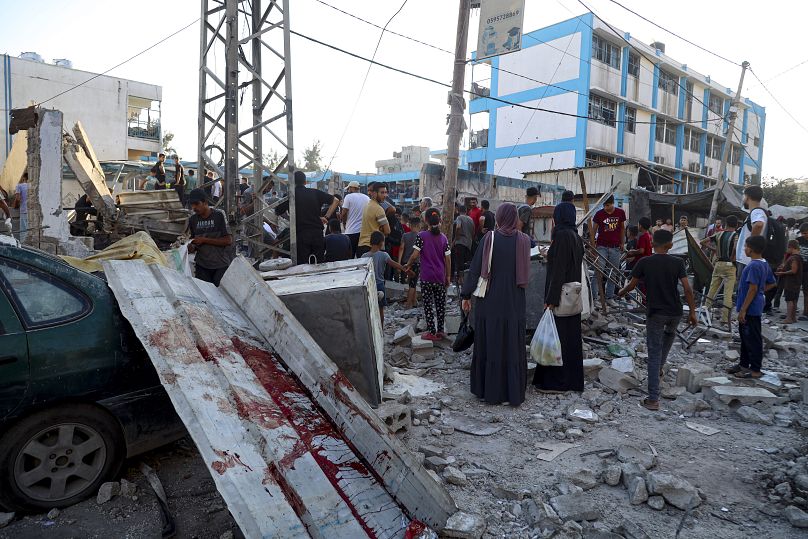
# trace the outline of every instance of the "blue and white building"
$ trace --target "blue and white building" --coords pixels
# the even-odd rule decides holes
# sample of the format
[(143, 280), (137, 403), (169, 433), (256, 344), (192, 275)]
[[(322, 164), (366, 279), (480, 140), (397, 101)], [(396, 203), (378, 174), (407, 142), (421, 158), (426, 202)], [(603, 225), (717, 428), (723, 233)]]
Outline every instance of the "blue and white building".
[[(676, 181), (661, 189), (684, 193), (695, 192), (716, 183), (723, 146), (727, 141), (729, 109), (735, 92), (666, 55), (663, 43), (645, 44), (618, 30), (631, 47), (595, 15), (588, 13), (524, 35), (522, 51), (490, 59), (490, 77), (485, 79), (489, 67), (479, 63), (474, 67), (475, 93), (490, 97), (475, 96), (469, 104), (472, 129), (468, 154), (468, 169), (517, 178), (527, 172), (572, 168), (604, 163), (639, 162)], [(744, 98), (738, 110), (727, 173), (730, 181), (738, 183), (760, 183), (766, 115), (765, 108)], [(492, 97), (560, 113), (536, 111), (496, 101)]]

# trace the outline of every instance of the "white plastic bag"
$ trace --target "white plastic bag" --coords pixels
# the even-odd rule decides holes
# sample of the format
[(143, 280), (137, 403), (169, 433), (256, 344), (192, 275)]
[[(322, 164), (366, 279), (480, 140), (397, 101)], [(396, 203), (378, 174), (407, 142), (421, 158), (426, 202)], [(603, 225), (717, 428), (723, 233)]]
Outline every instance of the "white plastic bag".
[(530, 349), (531, 358), (539, 365), (546, 366), (563, 366), (561, 345), (554, 318), (553, 313), (550, 309), (546, 309), (537, 327), (531, 342)]

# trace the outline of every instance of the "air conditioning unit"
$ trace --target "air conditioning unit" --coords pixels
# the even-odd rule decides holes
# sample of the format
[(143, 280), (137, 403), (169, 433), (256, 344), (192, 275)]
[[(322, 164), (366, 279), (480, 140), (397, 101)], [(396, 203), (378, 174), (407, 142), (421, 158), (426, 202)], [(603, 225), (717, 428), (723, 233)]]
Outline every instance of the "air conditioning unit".
[(660, 156), (656, 156), (655, 155), (654, 160), (655, 163), (664, 165), (665, 164), (665, 160), (664, 157)]

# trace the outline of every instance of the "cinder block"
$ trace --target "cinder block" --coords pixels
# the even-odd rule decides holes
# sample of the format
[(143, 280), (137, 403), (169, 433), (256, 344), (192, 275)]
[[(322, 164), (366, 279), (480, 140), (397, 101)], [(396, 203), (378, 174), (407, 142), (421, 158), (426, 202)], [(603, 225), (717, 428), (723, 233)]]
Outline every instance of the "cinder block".
[(412, 424), (410, 409), (408, 406), (395, 402), (387, 402), (380, 405), (376, 410), (377, 415), (384, 421), (391, 433), (396, 433), (400, 431), (409, 431)]
[(676, 385), (685, 387), (689, 393), (698, 393), (701, 389), (703, 379), (713, 376), (713, 369), (706, 365), (699, 363), (689, 363), (679, 368), (677, 375)]

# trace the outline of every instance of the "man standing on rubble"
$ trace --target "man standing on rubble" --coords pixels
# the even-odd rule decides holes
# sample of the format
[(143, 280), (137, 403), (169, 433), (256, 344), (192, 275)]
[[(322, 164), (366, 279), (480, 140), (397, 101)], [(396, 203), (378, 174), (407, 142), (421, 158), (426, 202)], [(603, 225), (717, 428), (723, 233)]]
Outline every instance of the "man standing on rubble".
[(386, 236), (390, 234), (391, 230), (385, 211), (382, 206), (387, 197), (387, 184), (383, 182), (374, 182), (370, 201), (364, 210), (357, 253), (359, 257), (371, 250), (371, 235), (375, 232), (379, 231)]
[[(606, 274), (610, 274), (620, 267), (620, 260), (624, 249), (626, 216), (624, 211), (620, 208), (615, 207), (614, 197), (610, 196), (604, 203), (603, 208), (595, 213), (593, 221), (595, 225), (590, 233), (599, 254), (598, 265)], [(616, 307), (613, 301), (615, 290), (614, 279), (608, 279), (605, 288), (606, 300), (612, 307)], [(594, 299), (597, 299), (599, 292), (596, 278), (592, 284)], [(595, 242), (595, 232), (597, 232), (597, 238)]]
[(347, 189), (348, 193), (345, 197), (342, 205), (343, 209), (340, 215), (341, 220), (345, 227), (345, 233), (351, 241), (352, 251), (352, 257), (356, 256), (362, 224), (364, 210), (370, 200), (369, 196), (360, 192), (360, 185), (357, 181), (353, 181), (348, 184)]
[(163, 153), (158, 154), (158, 160), (156, 164), (151, 168), (151, 174), (156, 180), (155, 190), (166, 190), (166, 175), (164, 163), (167, 156)]
[[(306, 187), (307, 178), (303, 171), (295, 171), (294, 175), (295, 191), (295, 211), (297, 239), (297, 264), (312, 264), (311, 257), (315, 257), (313, 263), (323, 263), (325, 253), (324, 226), (334, 216), (339, 202), (334, 196), (319, 190)], [(277, 206), (276, 213), (281, 216), (289, 210), (289, 203), (288, 199)], [(321, 218), (321, 209), (324, 204), (329, 206), (324, 216)]]
[(195, 262), (195, 277), (218, 286), (223, 276), (233, 259), (233, 239), (224, 212), (218, 209), (211, 208), (204, 190), (195, 188), (189, 195), (189, 200), (194, 213), (189, 220), (189, 228), (191, 240), (189, 247), (189, 252), (196, 253)]

